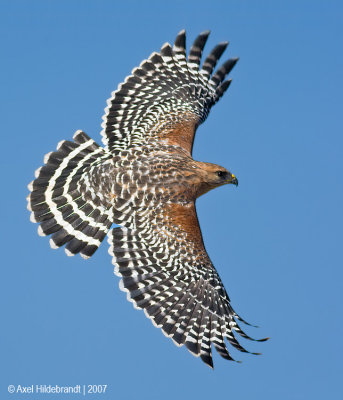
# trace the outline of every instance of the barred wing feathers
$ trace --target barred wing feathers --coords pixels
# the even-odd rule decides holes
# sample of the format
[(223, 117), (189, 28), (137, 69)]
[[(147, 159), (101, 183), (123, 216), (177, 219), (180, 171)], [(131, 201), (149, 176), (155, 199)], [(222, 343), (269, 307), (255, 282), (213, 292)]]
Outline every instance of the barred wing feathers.
[(209, 34), (208, 30), (199, 35), (192, 46), (187, 61), (185, 46), (185, 31), (181, 31), (178, 35), (172, 48), (168, 42), (162, 47), (160, 53), (153, 53), (148, 59), (143, 61), (119, 87), (108, 101), (108, 106), (103, 117), (102, 131), (103, 141), (110, 151), (115, 152), (155, 141), (163, 141), (169, 144), (178, 144), (191, 154), (195, 131), (206, 118), (211, 107), (218, 101), (230, 84), (230, 80), (223, 81), (238, 59), (233, 58), (224, 63), (216, 72), (212, 74), (218, 60), (227, 46), (227, 42), (221, 43), (214, 48), (200, 68), (200, 62), (203, 49)]
[(158, 205), (150, 209), (136, 207), (131, 210), (135, 218), (124, 227), (116, 228), (109, 233), (110, 254), (112, 254), (115, 273), (122, 278), (120, 284), (121, 289), (127, 292), (128, 298), (136, 308), (143, 309), (148, 318), (179, 346), (185, 345), (191, 353), (200, 357), (208, 365), (213, 367), (211, 348), (212, 343), (222, 357), (229, 360), (233, 360), (226, 347), (225, 339), (240, 351), (247, 352), (238, 342), (233, 333), (236, 332), (245, 338), (253, 340), (243, 332), (237, 324), (237, 320), (244, 321), (235, 313), (230, 304), (229, 298), (221, 281), (205, 250), (196, 214), (195, 205), (192, 203), (187, 205), (175, 204)]

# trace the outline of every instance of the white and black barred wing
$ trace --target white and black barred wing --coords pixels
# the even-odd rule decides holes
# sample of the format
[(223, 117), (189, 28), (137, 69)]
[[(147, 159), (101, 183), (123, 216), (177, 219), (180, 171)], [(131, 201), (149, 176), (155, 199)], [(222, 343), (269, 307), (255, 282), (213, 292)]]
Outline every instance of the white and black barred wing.
[(57, 248), (66, 244), (66, 254), (71, 255), (78, 253), (85, 258), (90, 257), (96, 250), (106, 235), (112, 224), (111, 208), (103, 195), (105, 191), (103, 187), (106, 182), (102, 177), (106, 172), (102, 173), (108, 159), (112, 158), (112, 155), (107, 153), (82, 131), (77, 131), (74, 136), (74, 142), (68, 141), (63, 141), (58, 144), (57, 150), (46, 155), (44, 159), (45, 165), (35, 172), (36, 179), (29, 184), (28, 208), (31, 212), (31, 221), (40, 223), (38, 231), (41, 236), (51, 235), (50, 243), (52, 248)]
[(150, 208), (131, 208), (131, 216), (136, 216), (126, 227), (113, 229), (109, 234), (110, 251), (115, 267), (115, 273), (121, 277), (120, 288), (127, 292), (128, 299), (133, 302), (136, 308), (143, 309), (148, 318), (179, 346), (185, 345), (195, 356), (199, 356), (208, 365), (213, 367), (211, 346), (212, 344), (224, 359), (233, 360), (226, 347), (225, 339), (240, 351), (247, 352), (238, 342), (233, 333), (236, 332), (247, 339), (251, 339), (238, 327), (237, 320), (243, 321), (233, 310), (224, 287), (204, 248), (196, 214), (194, 203), (186, 205), (172, 204)]
[(229, 86), (230, 80), (223, 81), (237, 61), (237, 58), (228, 59), (213, 75), (213, 71), (228, 43), (224, 42), (217, 45), (205, 60), (200, 69), (200, 61), (203, 48), (209, 35), (208, 31), (201, 33), (196, 39), (191, 48), (187, 60), (185, 46), (185, 30), (178, 34), (173, 49), (168, 42), (164, 45), (159, 53), (154, 53), (137, 68), (133, 70), (131, 75), (122, 83), (109, 100), (103, 119), (102, 130), (103, 141), (110, 151), (117, 152), (128, 148), (150, 143), (155, 140), (163, 140), (172, 144), (178, 144), (186, 150), (191, 153), (194, 136), (197, 126), (205, 120), (211, 107), (215, 104)]

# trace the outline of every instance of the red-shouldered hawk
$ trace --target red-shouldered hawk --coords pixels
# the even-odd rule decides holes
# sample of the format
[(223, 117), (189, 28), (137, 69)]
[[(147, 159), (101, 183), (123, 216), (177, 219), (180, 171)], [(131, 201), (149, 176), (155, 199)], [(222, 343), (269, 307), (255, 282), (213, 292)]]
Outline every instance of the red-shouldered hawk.
[[(200, 68), (201, 53), (210, 32), (202, 32), (191, 47), (187, 60), (185, 46), (185, 31), (180, 31), (173, 47), (167, 42), (158, 53), (154, 53), (131, 73), (112, 95), (105, 110), (102, 137), (105, 148), (101, 147), (80, 130), (75, 133), (73, 142), (64, 140), (58, 144), (57, 151), (45, 155), (44, 165), (35, 172), (36, 179), (29, 185), (28, 207), (31, 212), (31, 220), (40, 224), (38, 230), (40, 235), (51, 235), (50, 242), (52, 248), (64, 246), (68, 255), (80, 254), (86, 259), (94, 253), (107, 234), (116, 274), (121, 277), (120, 285), (136, 308), (143, 309), (147, 317), (179, 346), (185, 344), (191, 353), (200, 357), (208, 365), (213, 367), (211, 345), (226, 359), (233, 360), (229, 353), (224, 338), (240, 351), (247, 352), (238, 342), (233, 332), (251, 340), (239, 327), (237, 320), (244, 322), (233, 309), (226, 291), (205, 249), (196, 213), (195, 202), (197, 198), (211, 189), (228, 183), (238, 185), (237, 177), (221, 166), (192, 160), (192, 146), (196, 129), (206, 118), (211, 108), (229, 87), (231, 80), (223, 80), (237, 62), (237, 58), (231, 58), (213, 73), (218, 60), (227, 46), (227, 42), (219, 43), (207, 57)], [(113, 223), (120, 226), (109, 231)]]

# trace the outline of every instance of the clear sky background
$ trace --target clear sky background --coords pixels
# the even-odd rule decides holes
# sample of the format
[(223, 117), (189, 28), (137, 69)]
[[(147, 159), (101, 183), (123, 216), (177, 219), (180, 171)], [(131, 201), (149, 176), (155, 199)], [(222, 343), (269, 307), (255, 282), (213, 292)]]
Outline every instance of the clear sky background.
[[(107, 393), (88, 398), (105, 399), (301, 399), (342, 399), (343, 274), (342, 269), (342, 181), (342, 73), (343, 69), (342, 34), (343, 8), (341, 1), (178, 1), (1, 1), (0, 6), (0, 34), (1, 48), (0, 77), (2, 154), (1, 159), (1, 262), (0, 399), (74, 399), (82, 396), (8, 395), (7, 385), (51, 384), (55, 385), (108, 384)], [(197, 208), (207, 250), (225, 285), (237, 312), (260, 328), (246, 328), (253, 337), (272, 337), (267, 343), (242, 342), (249, 350), (263, 352), (262, 357), (242, 354), (232, 349), (232, 353), (242, 364), (225, 361), (215, 352), (213, 371), (183, 348), (179, 349), (150, 323), (141, 311), (135, 310), (118, 287), (106, 241), (90, 260), (66, 257), (63, 250), (51, 250), (47, 238), (40, 238), (26, 208), (27, 185), (34, 177), (34, 170), (42, 165), (44, 154), (55, 149), (61, 139), (71, 139), (75, 130), (82, 129), (100, 144), (100, 124), (106, 100), (130, 71), (166, 41), (172, 42), (181, 28), (187, 29), (189, 46), (198, 33), (208, 28), (212, 31), (205, 53), (220, 41), (229, 40), (231, 44), (223, 57), (240, 56), (240, 61), (232, 72), (233, 83), (221, 101), (213, 108), (207, 121), (199, 129), (195, 140), (194, 159), (222, 164), (236, 174), (240, 183), (238, 188), (226, 186), (208, 193), (197, 201)]]

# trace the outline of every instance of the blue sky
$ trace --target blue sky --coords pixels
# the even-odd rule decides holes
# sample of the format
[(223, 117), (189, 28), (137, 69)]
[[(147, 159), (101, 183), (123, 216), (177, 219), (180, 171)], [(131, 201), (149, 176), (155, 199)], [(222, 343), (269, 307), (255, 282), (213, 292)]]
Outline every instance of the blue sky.
[[(342, 38), (343, 5), (338, 1), (144, 1), (0, 1), (1, 62), (0, 67), (2, 156), (0, 160), (2, 185), (1, 208), (2, 277), (1, 282), (1, 399), (35, 399), (34, 395), (8, 395), (7, 385), (51, 384), (55, 385), (108, 384), (107, 393), (92, 398), (100, 399), (251, 398), (276, 399), (339, 399), (342, 395), (342, 254), (343, 198), (342, 169)], [(231, 41), (225, 57), (239, 56), (240, 60), (232, 72), (233, 83), (221, 101), (213, 108), (207, 121), (198, 130), (194, 151), (194, 159), (222, 164), (236, 174), (240, 183), (238, 188), (226, 186), (208, 193), (196, 203), (207, 250), (229, 293), (234, 308), (247, 320), (261, 327), (246, 329), (254, 337), (272, 337), (267, 343), (243, 343), (249, 350), (263, 352), (261, 357), (232, 352), (243, 364), (230, 363), (214, 354), (214, 371), (163, 336), (140, 311), (135, 310), (118, 287), (118, 278), (114, 276), (106, 241), (90, 260), (66, 257), (63, 250), (52, 251), (46, 238), (40, 238), (26, 208), (27, 185), (46, 154), (62, 139), (71, 139), (75, 129), (82, 129), (98, 142), (103, 109), (110, 94), (132, 69), (167, 41), (171, 42), (182, 27), (187, 30), (189, 44), (205, 28), (212, 31), (205, 53), (220, 40)]]

